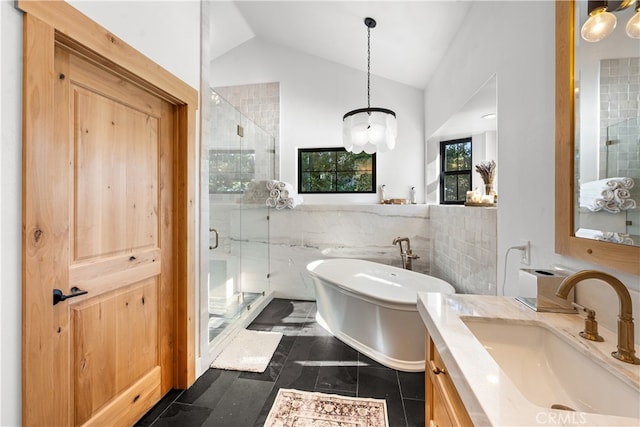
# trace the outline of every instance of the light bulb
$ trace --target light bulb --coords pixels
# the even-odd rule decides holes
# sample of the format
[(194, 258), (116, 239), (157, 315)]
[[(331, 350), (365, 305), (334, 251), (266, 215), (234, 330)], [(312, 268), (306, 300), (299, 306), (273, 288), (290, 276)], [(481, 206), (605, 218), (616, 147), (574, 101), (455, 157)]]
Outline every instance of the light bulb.
[(614, 14), (608, 12), (604, 9), (600, 9), (592, 12), (589, 18), (582, 27), (581, 31), (581, 35), (584, 40), (594, 43), (598, 42), (611, 34), (615, 28), (617, 23), (617, 20)]
[(626, 26), (626, 34), (631, 38), (640, 39), (640, 9), (637, 9), (636, 13), (632, 17), (628, 22)]

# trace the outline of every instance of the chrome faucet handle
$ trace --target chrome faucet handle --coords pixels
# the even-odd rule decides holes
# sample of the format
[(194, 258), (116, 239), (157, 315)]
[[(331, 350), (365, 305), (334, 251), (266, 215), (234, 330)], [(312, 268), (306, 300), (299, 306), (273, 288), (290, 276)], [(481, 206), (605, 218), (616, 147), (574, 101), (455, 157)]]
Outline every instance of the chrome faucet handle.
[(598, 334), (598, 324), (595, 318), (596, 314), (595, 310), (588, 308), (574, 302), (571, 302), (572, 306), (576, 308), (579, 312), (580, 311), (587, 313), (587, 317), (585, 319), (585, 325), (584, 330), (579, 333), (580, 336), (588, 340), (599, 342), (603, 342), (604, 338)]

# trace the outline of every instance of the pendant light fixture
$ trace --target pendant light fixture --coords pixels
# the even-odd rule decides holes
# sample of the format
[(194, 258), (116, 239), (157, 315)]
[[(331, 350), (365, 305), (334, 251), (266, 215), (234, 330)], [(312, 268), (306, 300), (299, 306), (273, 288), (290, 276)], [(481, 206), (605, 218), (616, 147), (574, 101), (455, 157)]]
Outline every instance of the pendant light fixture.
[(376, 26), (376, 22), (373, 18), (367, 17), (364, 21), (367, 28), (367, 107), (350, 111), (343, 116), (343, 143), (346, 150), (357, 154), (363, 151), (369, 154), (371, 154), (377, 151), (381, 152), (390, 151), (395, 147), (397, 132), (397, 128), (396, 113), (389, 109), (370, 106), (370, 60), (371, 56), (370, 41), (370, 30)]

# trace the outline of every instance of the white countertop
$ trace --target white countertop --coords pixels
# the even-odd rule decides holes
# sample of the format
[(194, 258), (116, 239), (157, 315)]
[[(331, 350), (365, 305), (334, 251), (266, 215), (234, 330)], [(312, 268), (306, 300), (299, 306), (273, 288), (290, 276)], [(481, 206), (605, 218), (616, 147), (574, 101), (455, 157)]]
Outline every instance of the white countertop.
[[(597, 360), (598, 364), (607, 368), (611, 373), (640, 391), (640, 365), (634, 365), (615, 360), (610, 353), (616, 349), (617, 337), (615, 333), (601, 327), (598, 332), (605, 338), (605, 342), (592, 342), (579, 337), (578, 332), (584, 327), (584, 316), (575, 314), (537, 313), (511, 297), (471, 295), (447, 295), (436, 293), (418, 293), (418, 310), (474, 424), (480, 426), (589, 425), (598, 426), (640, 426), (640, 419), (576, 412), (559, 411), (538, 406), (526, 399), (463, 322), (460, 317), (477, 317), (493, 319), (514, 319), (521, 323), (542, 324), (557, 331), (565, 339), (576, 343), (575, 347)], [(640, 353), (640, 347), (636, 344), (636, 354)]]

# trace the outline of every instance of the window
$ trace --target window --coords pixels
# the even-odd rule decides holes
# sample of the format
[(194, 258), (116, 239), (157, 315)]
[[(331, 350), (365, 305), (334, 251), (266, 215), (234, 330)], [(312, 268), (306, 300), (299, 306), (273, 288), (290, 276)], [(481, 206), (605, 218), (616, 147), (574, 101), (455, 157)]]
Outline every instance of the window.
[(318, 148), (314, 149), (298, 149), (298, 193), (376, 193), (376, 178), (375, 173), (376, 159), (375, 154), (360, 153), (356, 154), (347, 151), (343, 148)]
[(440, 181), (441, 189), (440, 204), (462, 204), (465, 202), (466, 192), (471, 190), (472, 156), (472, 148), (471, 137), (467, 138), (441, 142), (441, 168)]
[(209, 150), (209, 192), (226, 194), (241, 193), (245, 191), (247, 184), (253, 180), (255, 176), (255, 150)]

